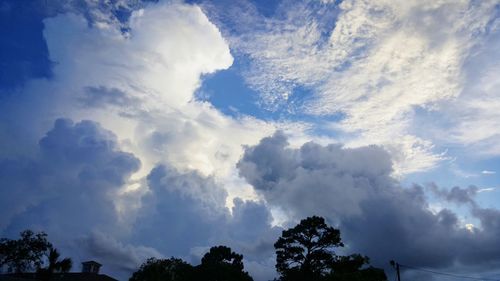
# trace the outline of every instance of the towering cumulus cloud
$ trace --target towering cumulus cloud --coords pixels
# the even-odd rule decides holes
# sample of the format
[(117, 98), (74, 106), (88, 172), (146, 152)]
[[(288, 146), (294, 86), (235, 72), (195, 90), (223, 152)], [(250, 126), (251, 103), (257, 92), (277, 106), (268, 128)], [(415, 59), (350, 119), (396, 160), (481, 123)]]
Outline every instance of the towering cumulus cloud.
[[(2, 96), (0, 107), (0, 211), (0, 235), (13, 237), (22, 229), (44, 230), (63, 252), (73, 257), (76, 264), (82, 259), (95, 258), (107, 265), (105, 270), (125, 280), (145, 258), (176, 255), (197, 261), (203, 251), (216, 243), (233, 243), (236, 250), (246, 248), (255, 257), (273, 247), (265, 235), (272, 236), (269, 213), (263, 202), (249, 202), (254, 195), (251, 187), (238, 178), (234, 165), (242, 152), (242, 144), (252, 144), (273, 130), (273, 126), (252, 117), (231, 118), (222, 114), (209, 104), (195, 99), (195, 91), (200, 85), (202, 76), (230, 67), (233, 61), (229, 48), (216, 26), (211, 23), (199, 7), (175, 1), (163, 1), (147, 5), (137, 5), (125, 23), (110, 15), (107, 7), (93, 7), (91, 1), (74, 8), (72, 2), (57, 8), (44, 21), (43, 33), (53, 65), (51, 79), (33, 79), (26, 82), (23, 88), (14, 94)], [(237, 217), (233, 218), (226, 204), (230, 204)], [(254, 259), (253, 266), (262, 268), (260, 260)], [(253, 223), (259, 220), (257, 228), (249, 225), (246, 218)], [(238, 226), (239, 231), (232, 231), (232, 226)]]
[(433, 267), (447, 267), (459, 264), (463, 266), (486, 266), (500, 263), (500, 253), (492, 246), (500, 229), (496, 223), (500, 218), (498, 210), (479, 208), (473, 199), (478, 188), (473, 187), (465, 189), (457, 187), (445, 192), (434, 185), (427, 187), (449, 201), (469, 208), (471, 213), (480, 223), (480, 227), (468, 228), (460, 222), (458, 214), (444, 207), (437, 210), (430, 207), (429, 201), (424, 192), (426, 188), (416, 185), (410, 188), (404, 188), (391, 176), (392, 164), (388, 153), (380, 147), (372, 146), (349, 149), (336, 145), (322, 146), (312, 142), (307, 143), (298, 148), (289, 148), (285, 134), (278, 132), (271, 137), (264, 138), (258, 145), (247, 148), (238, 166), (241, 175), (269, 202), (272, 207), (280, 209), (296, 220), (314, 214), (324, 216), (340, 228), (348, 244), (348, 251), (359, 251), (371, 257), (373, 262), (384, 265), (393, 258), (404, 264)]
[[(121, 0), (105, 1), (85, 0), (33, 1), (0, 0), (0, 145), (0, 237), (15, 237), (22, 229), (44, 230), (64, 256), (71, 256), (76, 264), (85, 259), (95, 259), (104, 264), (103, 271), (124, 280), (148, 257), (178, 257), (195, 264), (210, 246), (223, 244), (244, 255), (245, 266), (257, 281), (276, 278), (274, 244), (285, 226), (289, 227), (309, 215), (321, 215), (341, 230), (347, 246), (343, 251), (367, 254), (376, 265), (385, 266), (391, 258), (410, 265), (450, 270), (474, 268), (493, 272), (500, 264), (500, 210), (483, 206), (498, 206), (494, 196), (499, 180), (499, 153), (498, 51), (500, 44), (499, 5), (494, 1), (455, 0), (430, 1), (347, 0), (339, 1), (298, 0), (266, 1), (240, 0)], [(450, 177), (453, 166), (458, 174), (463, 176)], [(421, 186), (408, 182), (432, 182)]]
[(135, 231), (139, 235), (138, 239), (146, 241), (173, 255), (185, 255), (194, 247), (206, 246), (208, 241), (223, 234), (224, 225), (230, 215), (225, 205), (225, 201), (227, 194), (225, 190), (215, 184), (212, 178), (206, 178), (195, 171), (183, 174), (172, 168), (164, 166), (158, 166), (151, 171), (147, 178), (150, 189), (150, 193), (141, 198), (144, 207), (135, 226)]
[(58, 119), (51, 130), (39, 141), (39, 152), (36, 157), (29, 159), (1, 160), (0, 194), (2, 218), (1, 227), (8, 233), (15, 233), (29, 226), (59, 235), (58, 239), (64, 239), (68, 236), (76, 237), (90, 229), (110, 230), (110, 226), (119, 218), (115, 208), (114, 200), (119, 190), (133, 172), (139, 170), (140, 162), (134, 155), (119, 150), (115, 134), (100, 127), (97, 123), (90, 121), (82, 121), (75, 124), (70, 120)]

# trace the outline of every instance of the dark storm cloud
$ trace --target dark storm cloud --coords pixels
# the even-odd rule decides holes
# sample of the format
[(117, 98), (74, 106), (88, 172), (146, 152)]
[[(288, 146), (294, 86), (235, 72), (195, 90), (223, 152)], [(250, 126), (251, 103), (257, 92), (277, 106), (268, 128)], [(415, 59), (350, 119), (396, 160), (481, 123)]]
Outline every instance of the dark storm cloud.
[[(176, 256), (186, 258), (196, 263), (205, 250), (214, 245), (225, 244), (246, 255), (244, 260), (252, 262), (253, 268), (260, 268), (259, 262), (273, 253), (273, 244), (280, 230), (271, 226), (272, 217), (264, 202), (254, 202), (235, 199), (232, 212), (226, 207), (227, 193), (213, 178), (202, 175), (195, 171), (179, 171), (167, 165), (160, 165), (151, 170), (144, 183), (142, 191), (125, 195), (121, 193), (131, 174), (139, 170), (140, 162), (133, 154), (121, 151), (115, 135), (92, 121), (73, 122), (67, 119), (58, 119), (38, 144), (38, 151), (30, 158), (1, 159), (0, 164), (0, 211), (2, 215), (0, 230), (2, 237), (15, 237), (19, 231), (27, 228), (46, 231), (51, 239), (64, 253), (74, 257), (77, 263), (80, 259), (96, 259), (106, 264), (108, 271), (124, 279), (148, 257)], [(120, 215), (117, 202), (130, 203), (140, 201), (136, 211), (127, 211), (131, 216)]]
[(454, 187), (449, 190), (439, 188), (437, 185), (431, 183), (428, 187), (434, 194), (450, 202), (461, 204), (468, 203), (474, 203), (474, 196), (478, 193), (479, 189), (478, 187), (472, 185), (466, 188), (462, 188), (457, 186)]
[(0, 208), (3, 215), (1, 227), (5, 233), (16, 234), (19, 230), (29, 227), (41, 229), (61, 235), (79, 234), (97, 226), (107, 229), (111, 222), (116, 221), (117, 215), (113, 200), (113, 195), (125, 182), (129, 176), (139, 168), (141, 162), (131, 154), (119, 150), (114, 134), (102, 128), (97, 123), (90, 121), (82, 121), (75, 124), (71, 121), (66, 119), (58, 119), (51, 130), (40, 140), (38, 156), (30, 159), (1, 160), (0, 166), (1, 175), (0, 180)]
[(258, 145), (246, 148), (244, 155), (238, 164), (240, 174), (262, 194), (269, 203), (298, 219), (314, 214), (324, 216), (339, 227), (348, 245), (347, 251), (363, 253), (371, 257), (375, 264), (386, 265), (389, 260), (394, 259), (404, 264), (433, 267), (448, 267), (457, 263), (467, 266), (483, 266), (488, 270), (500, 264), (500, 251), (494, 245), (500, 243), (500, 212), (495, 209), (484, 209), (477, 207), (472, 199), (478, 188), (472, 187), (464, 189), (456, 187), (446, 191), (434, 186), (433, 190), (448, 201), (460, 204), (469, 203), (472, 215), (481, 222), (481, 226), (469, 231), (461, 224), (455, 212), (445, 208), (437, 212), (431, 210), (423, 187), (416, 185), (405, 189), (391, 177), (392, 165), (389, 155), (381, 147), (373, 146), (349, 149), (336, 145), (323, 146), (313, 143), (307, 143), (296, 149), (289, 148), (286, 137), (278, 131), (274, 136), (263, 139)]
[[(227, 228), (228, 236), (225, 242), (230, 244), (240, 252), (244, 254), (247, 260), (263, 263), (270, 258), (274, 257), (274, 244), (283, 230), (279, 227), (271, 226), (272, 220), (272, 216), (267, 205), (262, 202), (246, 201), (236, 198), (233, 203), (232, 214), (231, 220)], [(274, 262), (273, 260), (270, 267), (274, 268)]]
[(227, 194), (224, 189), (217, 185), (213, 179), (202, 175), (194, 171), (181, 172), (169, 166), (161, 165), (153, 169), (147, 178), (149, 192), (141, 198), (142, 206), (134, 227), (134, 241), (140, 241), (143, 245), (156, 248), (166, 255), (182, 256), (188, 255), (193, 248), (207, 248), (213, 245), (224, 244), (231, 246), (236, 250), (248, 250), (250, 255), (245, 257), (256, 257), (272, 249), (272, 244), (265, 239), (276, 239), (277, 233), (271, 226), (271, 215), (266, 205), (261, 202), (252, 202), (235, 199), (231, 215), (226, 205)]
[[(378, 193), (387, 186), (394, 186), (394, 181), (390, 175), (391, 169), (391, 163), (389, 155), (383, 150), (375, 146), (366, 147), (358, 149), (344, 149), (338, 145), (331, 145), (324, 147), (314, 143), (306, 143), (299, 149), (290, 149), (285, 136), (280, 131), (272, 137), (263, 139), (257, 146), (247, 148), (242, 160), (237, 164), (241, 175), (258, 190), (265, 195), (268, 202), (281, 206), (300, 206), (300, 217), (305, 213), (312, 214), (317, 210), (317, 202), (329, 202), (325, 207), (329, 213), (355, 214), (361, 211), (358, 202), (374, 193)], [(288, 211), (293, 213), (295, 208), (287, 208)]]
[(267, 205), (262, 202), (245, 201), (238, 198), (234, 199), (234, 205), (231, 211), (226, 207), (227, 194), (225, 190), (218, 185), (213, 178), (202, 175), (195, 171), (181, 171), (166, 165), (159, 165), (153, 169), (147, 177), (147, 185), (150, 191), (141, 198), (142, 205), (132, 229), (132, 243), (156, 249), (165, 256), (175, 256), (184, 258), (195, 264), (199, 262), (201, 257), (212, 245), (226, 245), (238, 252), (244, 254), (246, 264), (253, 268), (253, 272), (263, 276), (260, 280), (267, 280), (274, 278), (274, 260), (269, 264), (269, 259), (274, 253), (274, 243), (281, 232), (280, 228), (271, 226), (272, 217)]
[(208, 246), (207, 242), (213, 237), (217, 237), (216, 233), (224, 229), (224, 225), (230, 215), (224, 205), (226, 196), (226, 191), (217, 186), (211, 178), (205, 178), (196, 172), (180, 173), (173, 168), (165, 166), (158, 166), (152, 170), (147, 179), (150, 192), (141, 198), (143, 208), (138, 217), (134, 230), (138, 240), (144, 241), (146, 246), (152, 246), (169, 255), (186, 255), (192, 247), (201, 246)]
[(246, 242), (252, 242), (257, 241), (261, 238), (263, 234), (269, 230), (272, 220), (271, 214), (266, 205), (261, 202), (246, 201), (236, 198), (233, 202), (231, 225), (230, 229), (232, 237), (236, 237), (240, 240)]
[(128, 279), (128, 274), (136, 270), (137, 266), (143, 262), (148, 258), (153, 257), (162, 257), (162, 255), (157, 251), (155, 249), (141, 246), (135, 246), (124, 244), (113, 237), (97, 231), (95, 231), (79, 240), (80, 246), (85, 252), (85, 253), (88, 258), (97, 260), (109, 267), (113, 267), (123, 272)]

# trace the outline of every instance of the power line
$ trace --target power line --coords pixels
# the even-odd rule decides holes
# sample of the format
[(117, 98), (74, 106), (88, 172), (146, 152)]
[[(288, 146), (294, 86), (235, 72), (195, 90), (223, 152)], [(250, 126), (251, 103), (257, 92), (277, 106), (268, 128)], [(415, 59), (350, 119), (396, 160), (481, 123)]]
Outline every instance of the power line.
[(499, 279), (484, 278), (478, 277), (468, 276), (455, 274), (442, 272), (435, 271), (421, 268), (411, 266), (400, 264), (398, 264), (402, 267), (414, 270), (421, 271), (433, 274), (441, 275), (446, 276), (457, 278), (467, 279), (474, 280), (493, 281), (499, 281)]

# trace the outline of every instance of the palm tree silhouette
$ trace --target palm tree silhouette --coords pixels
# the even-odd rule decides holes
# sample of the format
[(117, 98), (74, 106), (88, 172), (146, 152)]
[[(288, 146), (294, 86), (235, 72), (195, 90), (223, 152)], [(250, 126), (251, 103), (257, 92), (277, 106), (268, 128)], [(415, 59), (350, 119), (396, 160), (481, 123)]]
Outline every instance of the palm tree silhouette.
[(59, 260), (60, 256), (60, 254), (58, 250), (54, 248), (51, 247), (48, 254), (48, 261), (49, 263), (47, 267), (45, 268), (40, 269), (39, 272), (41, 276), (43, 281), (49, 281), (54, 273), (64, 273), (69, 272), (72, 266), (72, 260), (69, 258), (65, 258), (61, 260)]

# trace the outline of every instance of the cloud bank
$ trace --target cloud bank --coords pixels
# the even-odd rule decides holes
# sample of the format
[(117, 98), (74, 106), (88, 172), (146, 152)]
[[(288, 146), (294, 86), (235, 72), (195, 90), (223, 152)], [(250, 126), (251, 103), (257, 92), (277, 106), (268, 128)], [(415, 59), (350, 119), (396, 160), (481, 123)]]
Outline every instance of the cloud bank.
[[(309, 215), (321, 215), (340, 228), (349, 246), (345, 251), (367, 253), (377, 265), (385, 265), (390, 258), (408, 264), (438, 268), (462, 267), (490, 270), (498, 266), (500, 254), (497, 250), (500, 216), (498, 209), (482, 207), (475, 199), (484, 189), (473, 186), (447, 189), (434, 185), (403, 187), (394, 176), (430, 168), (446, 157), (439, 150), (449, 144), (458, 144), (483, 153), (497, 153), (497, 74), (498, 24), (492, 2), (409, 2), (403, 6), (384, 1), (309, 1), (279, 4), (274, 15), (261, 16), (253, 4), (245, 2), (227, 6), (227, 18), (215, 17), (207, 3), (198, 6), (170, 0), (152, 4), (116, 0), (99, 6), (95, 1), (60, 1), (60, 5), (47, 5), (38, 16), (46, 18), (37, 27), (44, 40), (51, 73), (23, 76), (25, 86), (0, 97), (0, 235), (13, 236), (26, 227), (46, 231), (63, 253), (78, 260), (97, 259), (105, 264), (105, 271), (124, 279), (147, 257), (179, 256), (195, 264), (210, 245), (225, 244), (244, 254), (246, 266), (258, 281), (275, 277), (273, 245), (283, 226), (288, 226)], [(262, 96), (260, 105), (271, 110), (282, 108), (316, 118), (328, 117), (320, 130), (336, 132), (333, 138), (308, 135), (315, 122), (265, 121), (249, 116), (228, 117), (205, 101), (196, 100), (195, 93), (207, 76), (233, 67), (233, 61), (243, 56), (249, 59), (244, 75), (246, 82)], [(240, 21), (227, 29), (232, 16)], [(442, 124), (452, 124), (449, 130), (442, 130)], [(279, 132), (270, 137), (278, 127), (287, 133)], [(493, 177), (489, 169), (482, 173)], [(0, 13), (9, 10), (1, 5)], [(317, 139), (304, 144), (304, 139)], [(421, 124), (431, 127), (423, 131)]]
[(125, 33), (122, 22), (101, 20), (97, 16), (109, 13), (109, 8), (94, 9), (84, 17), (76, 10), (45, 19), (44, 36), (48, 47), (54, 78), (30, 80), (16, 95), (7, 95), (0, 104), (1, 167), (0, 190), (2, 219), (0, 225), (2, 236), (14, 237), (21, 229), (30, 228), (47, 231), (51, 239), (64, 253), (73, 256), (77, 265), (80, 260), (95, 258), (107, 266), (103, 270), (124, 279), (148, 256), (166, 256), (177, 255), (197, 263), (206, 248), (216, 244), (233, 244), (235, 250), (249, 250), (248, 262), (271, 279), (274, 273), (272, 261), (256, 259), (265, 251), (270, 251), (277, 232), (272, 229), (270, 214), (263, 202), (247, 200), (256, 197), (251, 187), (238, 177), (234, 164), (243, 152), (241, 144), (251, 144), (273, 131), (275, 126), (251, 117), (229, 118), (208, 104), (194, 99), (195, 90), (200, 86), (202, 76), (231, 66), (233, 60), (228, 47), (218, 30), (197, 6), (165, 1), (131, 12)]
[[(379, 146), (372, 146), (356, 148), (345, 148), (338, 145), (323, 146), (310, 142), (298, 148), (290, 148), (285, 135), (278, 132), (271, 137), (264, 138), (258, 145), (247, 148), (243, 157), (238, 164), (240, 174), (264, 197), (271, 207), (279, 208), (295, 221), (301, 218), (315, 214), (323, 216), (340, 228), (348, 246), (348, 251), (360, 252), (368, 255), (376, 265), (386, 266), (388, 261), (394, 259), (401, 263), (420, 267), (443, 268), (457, 266), (483, 266), (484, 270), (493, 270), (489, 266), (500, 263), (500, 252), (495, 250), (496, 236), (500, 230), (496, 221), (500, 219), (500, 212), (496, 209), (481, 208), (474, 200), (479, 188), (473, 186), (466, 188), (455, 187), (449, 190), (442, 189), (434, 185), (427, 187), (416, 185), (410, 188), (404, 188), (391, 176), (392, 162), (388, 152)], [(432, 209), (426, 189), (430, 189), (436, 194), (448, 202), (468, 207), (472, 216), (480, 225), (472, 228), (468, 227), (460, 220), (461, 214), (444, 205), (438, 210)]]

